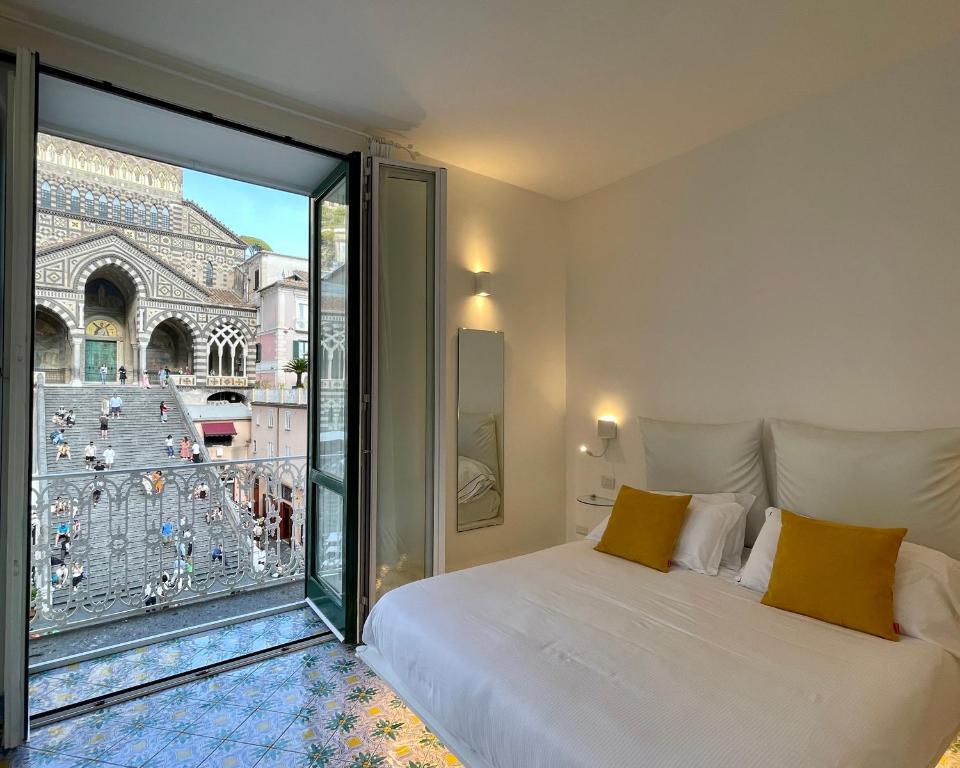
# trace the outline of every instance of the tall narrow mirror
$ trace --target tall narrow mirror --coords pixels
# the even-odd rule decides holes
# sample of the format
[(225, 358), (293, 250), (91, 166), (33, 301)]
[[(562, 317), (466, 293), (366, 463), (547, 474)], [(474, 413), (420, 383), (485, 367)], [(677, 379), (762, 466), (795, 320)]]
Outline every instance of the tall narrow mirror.
[(458, 373), (457, 530), (462, 531), (503, 523), (504, 493), (503, 479), (504, 417), (503, 391), (504, 383), (504, 337), (502, 332), (460, 328), (459, 332)]

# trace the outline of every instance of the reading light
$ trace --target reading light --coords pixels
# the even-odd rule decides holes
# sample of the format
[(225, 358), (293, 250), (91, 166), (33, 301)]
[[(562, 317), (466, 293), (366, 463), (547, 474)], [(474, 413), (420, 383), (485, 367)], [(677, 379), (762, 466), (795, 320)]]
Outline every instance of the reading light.
[(486, 271), (475, 272), (475, 288), (474, 295), (477, 296), (488, 297), (492, 295), (490, 284), (490, 273)]
[(580, 452), (594, 458), (601, 458), (606, 454), (610, 441), (617, 437), (617, 422), (608, 416), (597, 420), (597, 435), (602, 443), (602, 450), (598, 453), (591, 452), (586, 445), (580, 445)]

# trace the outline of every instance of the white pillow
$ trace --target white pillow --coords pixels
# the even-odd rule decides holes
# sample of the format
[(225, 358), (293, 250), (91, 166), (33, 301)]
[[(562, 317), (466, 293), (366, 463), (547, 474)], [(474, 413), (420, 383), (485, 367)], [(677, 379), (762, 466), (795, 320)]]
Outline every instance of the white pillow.
[(490, 489), (496, 487), (496, 479), (491, 469), (481, 462), (465, 456), (458, 456), (458, 503), (462, 504), (478, 497)]
[[(718, 504), (734, 502), (740, 505), (743, 509), (743, 514), (740, 519), (728, 533), (720, 563), (720, 568), (730, 568), (738, 571), (742, 564), (742, 554), (745, 543), (745, 537), (748, 512), (756, 500), (756, 496), (749, 493), (731, 493), (693, 494), (694, 498), (707, 504)], [(686, 495), (687, 492), (661, 492), (668, 495)]]
[[(941, 552), (910, 542), (902, 542), (897, 560), (894, 593), (894, 617), (901, 634), (934, 643), (960, 659), (960, 562)], [(767, 508), (767, 518), (739, 579), (741, 585), (755, 591), (766, 593), (779, 540), (782, 523), (779, 508)]]
[[(672, 564), (693, 571), (710, 575), (717, 575), (728, 535), (744, 515), (744, 508), (734, 501), (718, 504), (707, 503), (694, 496), (689, 505), (686, 518), (671, 560)], [(609, 515), (585, 537), (592, 541), (600, 541), (610, 518)]]
[(754, 544), (746, 563), (743, 567), (737, 580), (743, 586), (749, 589), (760, 592), (766, 592), (768, 586), (777, 549), (781, 530), (781, 509), (774, 507), (768, 507), (765, 512), (766, 518)]
[(910, 542), (903, 542), (897, 559), (894, 602), (894, 615), (901, 634), (935, 643), (960, 660), (960, 562), (939, 551)]

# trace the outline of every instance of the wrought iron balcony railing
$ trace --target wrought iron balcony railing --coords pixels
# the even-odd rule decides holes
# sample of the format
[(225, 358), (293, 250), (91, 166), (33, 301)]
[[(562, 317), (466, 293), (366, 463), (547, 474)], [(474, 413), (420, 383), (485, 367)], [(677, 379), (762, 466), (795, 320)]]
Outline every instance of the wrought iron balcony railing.
[[(111, 621), (132, 615), (303, 578), (304, 568), (304, 539), (306, 462), (304, 456), (203, 463), (153, 469), (72, 472), (34, 476), (32, 486), (31, 631), (40, 633)], [(330, 520), (318, 520), (328, 545), (321, 555), (320, 571), (339, 572), (339, 517), (331, 513)]]

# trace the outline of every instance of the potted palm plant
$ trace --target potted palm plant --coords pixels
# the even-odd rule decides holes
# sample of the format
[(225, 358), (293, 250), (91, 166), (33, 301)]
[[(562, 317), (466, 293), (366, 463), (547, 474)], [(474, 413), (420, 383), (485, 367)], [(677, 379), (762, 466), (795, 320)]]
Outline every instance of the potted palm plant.
[(308, 372), (308, 362), (306, 358), (296, 358), (286, 363), (283, 369), (286, 372), (294, 373), (296, 376), (296, 380), (294, 388), (298, 389), (303, 387), (302, 380), (302, 376)]

